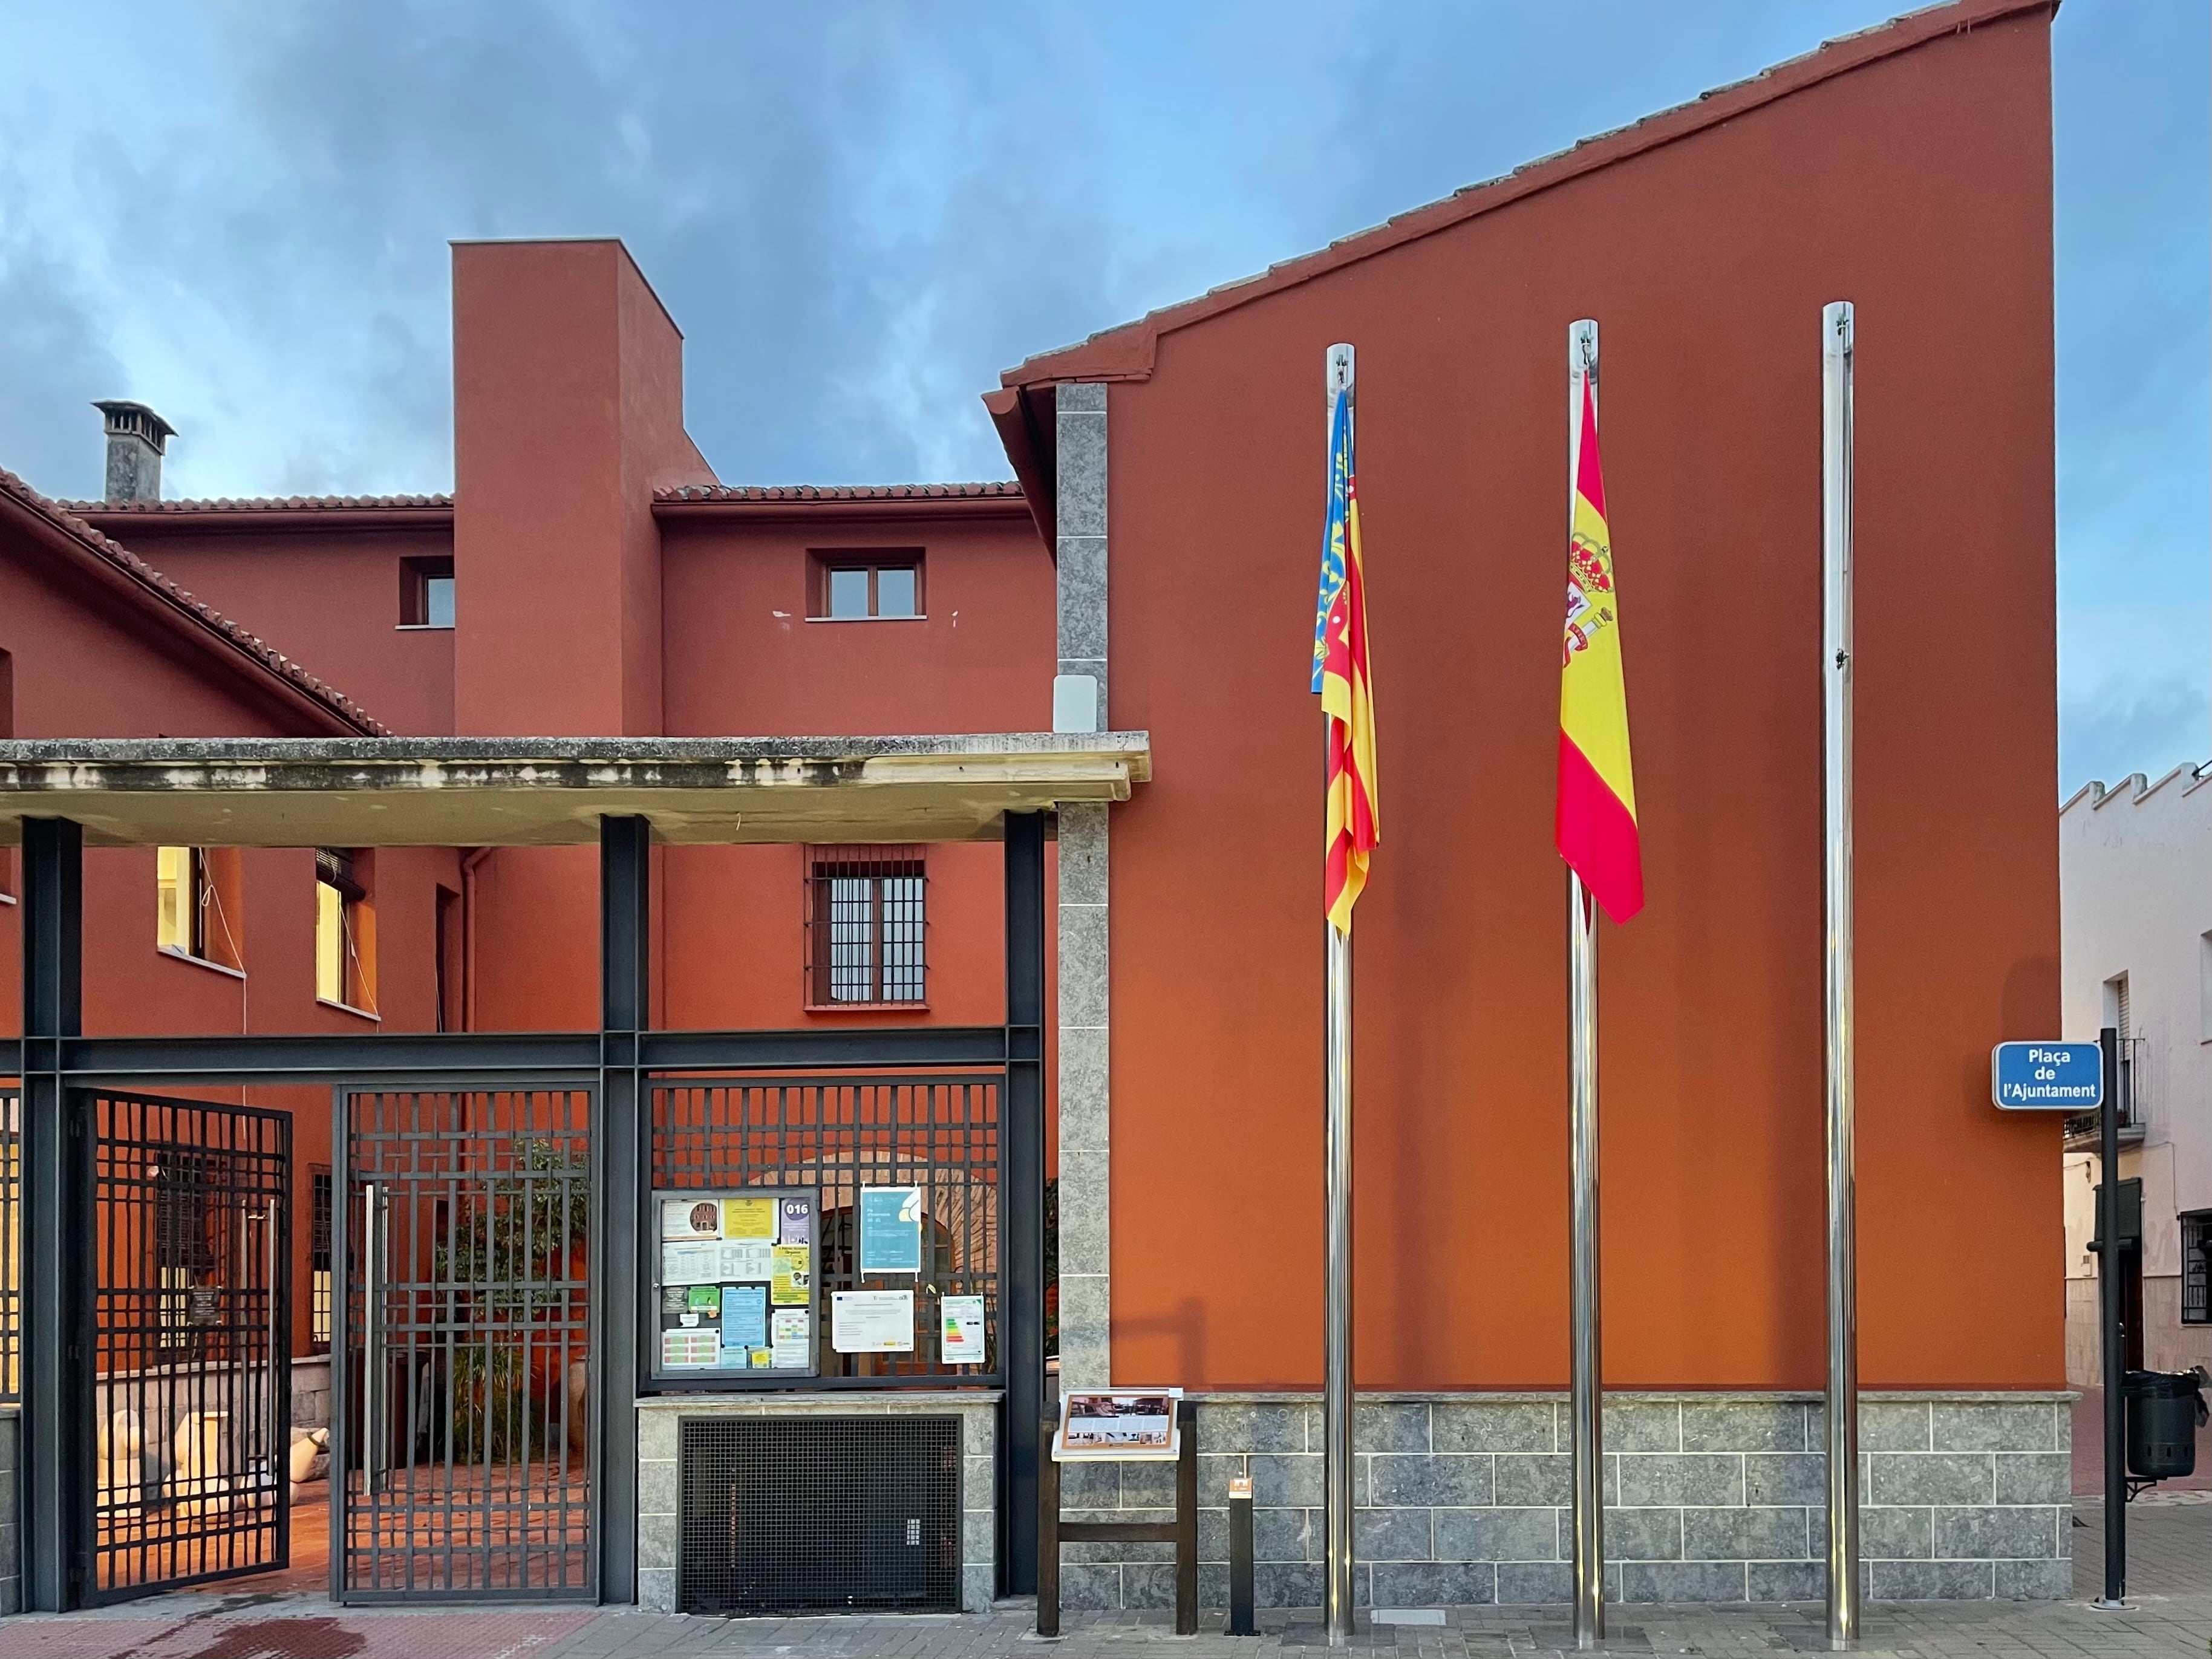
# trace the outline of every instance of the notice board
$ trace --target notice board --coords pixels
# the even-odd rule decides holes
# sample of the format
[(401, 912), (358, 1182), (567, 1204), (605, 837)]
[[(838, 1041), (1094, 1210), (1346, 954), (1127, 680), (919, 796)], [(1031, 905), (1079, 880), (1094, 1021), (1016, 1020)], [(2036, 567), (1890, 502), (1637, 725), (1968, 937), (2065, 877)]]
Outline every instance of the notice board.
[(820, 1210), (818, 1190), (811, 1188), (741, 1188), (716, 1189), (657, 1189), (653, 1193), (652, 1377), (678, 1381), (746, 1377), (781, 1380), (817, 1375), (817, 1266)]

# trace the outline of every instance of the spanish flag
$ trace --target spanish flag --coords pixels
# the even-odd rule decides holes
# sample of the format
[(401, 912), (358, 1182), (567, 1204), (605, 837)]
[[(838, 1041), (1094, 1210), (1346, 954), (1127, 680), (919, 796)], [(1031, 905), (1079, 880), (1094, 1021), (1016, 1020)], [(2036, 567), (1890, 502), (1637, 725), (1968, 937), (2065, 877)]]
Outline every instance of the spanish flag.
[(1328, 506), (1317, 607), (1313, 689), (1320, 695), (1327, 723), (1326, 784), (1325, 910), (1330, 924), (1348, 938), (1355, 904), (1366, 882), (1371, 851), (1378, 842), (1373, 712), (1370, 693), (1362, 554), (1353, 457), (1352, 398), (1349, 386), (1337, 392), (1331, 415)]
[(1582, 380), (1571, 532), (1563, 663), (1555, 836), (1559, 854), (1615, 922), (1630, 921), (1644, 903), (1620, 645), (1619, 605), (1606, 509), (1594, 392), (1587, 374)]

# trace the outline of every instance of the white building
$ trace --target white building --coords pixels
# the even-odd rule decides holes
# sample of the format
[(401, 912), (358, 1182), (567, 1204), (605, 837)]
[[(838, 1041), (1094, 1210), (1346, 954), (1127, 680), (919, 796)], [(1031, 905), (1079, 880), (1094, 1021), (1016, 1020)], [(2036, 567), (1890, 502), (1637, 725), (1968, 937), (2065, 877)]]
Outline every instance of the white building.
[[(2109, 1024), (2121, 1031), (2124, 1108), (2120, 1178), (2142, 1180), (2142, 1250), (2123, 1253), (2124, 1307), (2139, 1306), (2140, 1339), (2130, 1340), (2129, 1364), (2166, 1370), (2212, 1362), (2212, 764), (2179, 768), (2153, 785), (2135, 773), (2111, 789), (2092, 781), (2059, 809), (2064, 1036), (2087, 1041)], [(2094, 1134), (2069, 1134), (2064, 1158), (2068, 1273), (2068, 1370), (2071, 1382), (2093, 1385), (2098, 1379), (2097, 1258), (2087, 1248), (2094, 1230), (2094, 1192), (2100, 1159)]]

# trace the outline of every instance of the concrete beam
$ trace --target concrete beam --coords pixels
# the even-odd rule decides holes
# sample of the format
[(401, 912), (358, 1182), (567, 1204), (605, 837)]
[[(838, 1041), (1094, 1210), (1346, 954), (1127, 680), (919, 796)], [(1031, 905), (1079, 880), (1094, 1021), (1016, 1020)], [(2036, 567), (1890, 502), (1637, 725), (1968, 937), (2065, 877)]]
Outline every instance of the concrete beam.
[(1145, 733), (1013, 733), (858, 738), (727, 738), (81, 739), (0, 742), (0, 844), (19, 843), (24, 817), (68, 817), (83, 825), (86, 845), (451, 846), (595, 844), (602, 816), (647, 817), (657, 840), (670, 843), (996, 840), (1006, 811), (1054, 811), (1060, 804), (1124, 800), (1151, 773)]

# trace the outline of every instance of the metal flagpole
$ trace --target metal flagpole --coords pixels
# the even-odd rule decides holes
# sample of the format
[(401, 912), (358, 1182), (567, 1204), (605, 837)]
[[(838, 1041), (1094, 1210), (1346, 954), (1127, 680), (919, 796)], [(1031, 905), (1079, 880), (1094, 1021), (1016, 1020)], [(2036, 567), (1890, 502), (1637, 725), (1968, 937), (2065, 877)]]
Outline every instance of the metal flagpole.
[(1828, 1548), (1827, 1633), (1831, 1650), (1849, 1650), (1860, 1635), (1857, 1377), (1856, 1340), (1855, 1038), (1853, 957), (1852, 765), (1853, 307), (1838, 301), (1822, 312), (1822, 508), (1826, 987), (1826, 1127), (1827, 1222), (1827, 1364), (1825, 1401)]
[[(1330, 1647), (1348, 1647), (1353, 1633), (1352, 1163), (1352, 961), (1350, 939), (1326, 920), (1325, 1108), (1324, 1627)], [(1352, 398), (1355, 374), (1354, 351), (1349, 343), (1331, 346), (1326, 358), (1327, 405), (1333, 417), (1336, 397)], [(1323, 722), (1325, 779), (1328, 718)]]
[[(1574, 1599), (1573, 1629), (1577, 1650), (1592, 1650), (1604, 1639), (1601, 1383), (1599, 1308), (1596, 945), (1595, 902), (1571, 866), (1568, 872), (1571, 1054), (1571, 1453)], [(1585, 319), (1571, 325), (1569, 335), (1569, 524), (1572, 526), (1584, 380), (1590, 381), (1594, 404), (1597, 374), (1597, 325)]]

